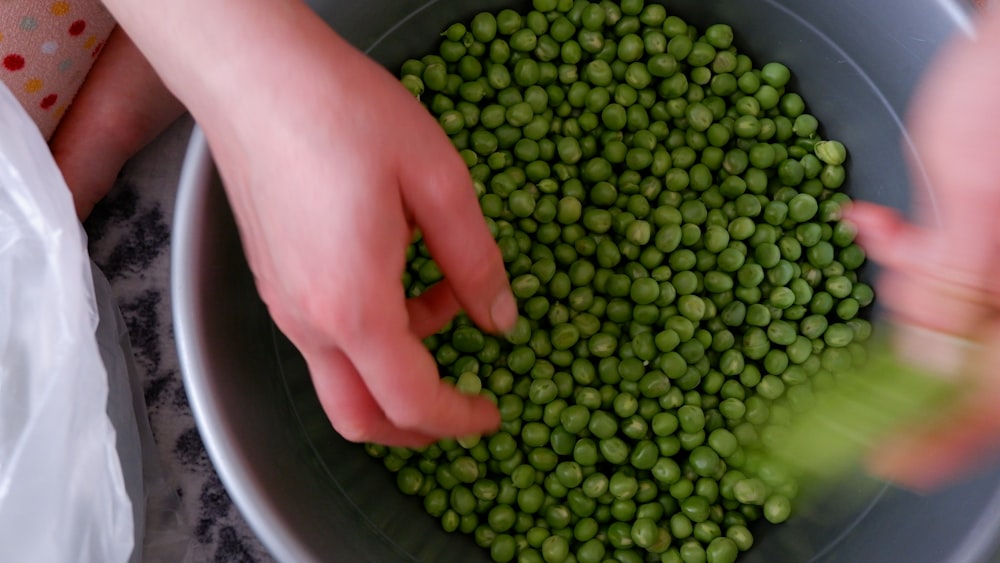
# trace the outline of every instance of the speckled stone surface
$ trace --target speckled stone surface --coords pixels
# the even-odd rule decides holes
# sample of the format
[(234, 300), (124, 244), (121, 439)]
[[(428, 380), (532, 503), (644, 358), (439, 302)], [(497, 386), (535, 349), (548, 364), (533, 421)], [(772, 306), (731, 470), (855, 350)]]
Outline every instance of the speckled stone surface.
[(192, 123), (185, 117), (132, 160), (120, 174), (116, 187), (85, 224), (92, 257), (109, 279), (118, 304), (129, 328), (136, 361), (142, 378), (150, 422), (164, 468), (181, 496), (186, 520), (193, 538), (190, 561), (243, 562), (267, 562), (271, 559), (228, 496), (205, 451), (187, 400), (179, 367), (172, 327), (169, 282), (170, 234), (176, 188)]

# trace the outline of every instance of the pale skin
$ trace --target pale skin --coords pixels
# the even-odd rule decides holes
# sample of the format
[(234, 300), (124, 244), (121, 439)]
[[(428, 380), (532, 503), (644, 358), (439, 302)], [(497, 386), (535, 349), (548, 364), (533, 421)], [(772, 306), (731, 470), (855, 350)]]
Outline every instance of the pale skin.
[[(350, 440), (418, 447), (438, 438), (491, 432), (500, 424), (496, 408), (483, 399), (462, 396), (439, 380), (435, 364), (420, 342), (463, 308), (485, 331), (502, 332), (512, 326), (517, 314), (498, 252), (483, 222), (465, 168), (439, 127), (390, 74), (343, 41), (298, 0), (104, 0), (167, 86), (203, 127), (225, 183), (260, 293), (276, 321), (306, 357), (321, 401), (335, 429)], [(929, 202), (918, 202), (915, 224), (907, 224), (891, 211), (860, 202), (848, 212), (867, 250), (889, 273), (879, 282), (880, 298), (896, 319), (956, 335), (973, 335), (1000, 351), (1000, 327), (994, 319), (1000, 301), (991, 262), (997, 247), (995, 213), (1000, 207), (1000, 162), (993, 141), (1000, 114), (1000, 16), (983, 20), (979, 41), (954, 43), (936, 64), (920, 92), (910, 120), (915, 144), (938, 205), (941, 224), (931, 228)], [(994, 406), (1000, 395), (1000, 378), (990, 376), (987, 366), (1000, 366), (1000, 352), (989, 352), (974, 374), (981, 388), (947, 422), (930, 429), (913, 428), (880, 447), (872, 462), (877, 471), (916, 487), (933, 487), (971, 467), (981, 446), (998, 442), (1000, 419)], [(407, 302), (400, 286), (405, 244), (419, 227), (447, 279), (422, 297)]]
[[(442, 437), (487, 433), (499, 427), (498, 409), (486, 399), (464, 396), (440, 380), (435, 362), (420, 340), (463, 309), (483, 329), (499, 333), (513, 326), (517, 313), (500, 255), (480, 213), (467, 169), (436, 122), (390, 74), (342, 40), (301, 2), (289, 0), (109, 0), (105, 3), (166, 83), (204, 129), (225, 184), (259, 290), (277, 324), (299, 348), (308, 364), (320, 399), (335, 429), (348, 439), (418, 447)], [(447, 279), (422, 297), (407, 302), (400, 283), (406, 244), (418, 227)]]
[(120, 170), (127, 160), (152, 140), (183, 113), (183, 106), (164, 86), (152, 68), (121, 28), (115, 28), (102, 52), (49, 143), (54, 157), (72, 193), (78, 217), (85, 221), (94, 207), (111, 189)]
[(982, 464), (986, 454), (995, 452), (1000, 432), (1000, 378), (996, 372), (1000, 364), (1000, 285), (997, 268), (1000, 233), (997, 223), (1000, 206), (1000, 159), (997, 155), (996, 129), (1000, 121), (1000, 12), (992, 10), (980, 20), (977, 40), (956, 39), (933, 65), (917, 94), (909, 125), (933, 198), (917, 198), (913, 223), (906, 222), (895, 212), (875, 205), (857, 203), (847, 217), (858, 227), (860, 241), (872, 257), (886, 267), (887, 274), (878, 282), (879, 298), (896, 320), (982, 343), (981, 355), (971, 356), (964, 376), (974, 389), (952, 413), (940, 413), (926, 427), (908, 429), (881, 446), (872, 463), (877, 470), (918, 488), (929, 488)]

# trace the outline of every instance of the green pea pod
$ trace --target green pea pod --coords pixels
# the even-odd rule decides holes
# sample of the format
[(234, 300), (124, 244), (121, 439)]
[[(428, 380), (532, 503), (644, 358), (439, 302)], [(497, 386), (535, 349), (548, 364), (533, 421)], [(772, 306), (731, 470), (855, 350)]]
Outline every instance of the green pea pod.
[(779, 438), (764, 452), (767, 458), (785, 467), (790, 473), (803, 475), (805, 485), (818, 485), (838, 479), (854, 470), (867, 452), (893, 431), (915, 421), (926, 420), (930, 413), (943, 412), (956, 395), (959, 386), (953, 377), (946, 377), (927, 368), (927, 361), (920, 364), (899, 356), (891, 350), (885, 338), (871, 341), (868, 347), (868, 361), (838, 375), (835, 385), (815, 392), (812, 407), (793, 416), (789, 425), (780, 427)]

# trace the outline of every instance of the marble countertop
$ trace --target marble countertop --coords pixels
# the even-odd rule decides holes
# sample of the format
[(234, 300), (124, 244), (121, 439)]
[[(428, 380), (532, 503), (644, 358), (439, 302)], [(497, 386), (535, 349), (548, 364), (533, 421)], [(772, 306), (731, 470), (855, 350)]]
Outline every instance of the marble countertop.
[(130, 161), (120, 174), (115, 188), (85, 224), (92, 258), (107, 276), (129, 330), (137, 364), (142, 377), (151, 426), (165, 470), (181, 496), (186, 520), (193, 537), (193, 560), (248, 563), (272, 560), (232, 502), (214, 469), (204, 448), (186, 397), (172, 330), (171, 303), (169, 286), (171, 225), (177, 184), (192, 125), (190, 118), (182, 118), (152, 144)]

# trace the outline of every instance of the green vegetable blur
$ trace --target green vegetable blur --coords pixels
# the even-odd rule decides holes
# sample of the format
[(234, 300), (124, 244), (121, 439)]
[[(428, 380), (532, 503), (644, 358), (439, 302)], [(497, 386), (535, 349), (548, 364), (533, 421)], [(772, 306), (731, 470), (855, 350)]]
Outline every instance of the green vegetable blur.
[[(462, 315), (425, 342), (440, 365), (442, 377), (464, 393), (483, 395), (498, 404), (503, 423), (495, 435), (445, 440), (419, 450), (365, 446), (396, 475), (400, 491), (418, 497), (446, 531), (470, 534), (495, 562), (732, 562), (755, 543), (748, 526), (760, 518), (775, 525), (793, 517), (796, 482), (760, 452), (794, 413), (809, 408), (814, 393), (835, 381), (835, 374), (863, 361), (871, 326), (864, 317), (874, 293), (857, 275), (866, 257), (841, 219), (848, 152), (843, 143), (823, 136), (824, 128), (796, 89), (794, 70), (777, 61), (753, 61), (738, 50), (739, 31), (722, 22), (699, 31), (662, 5), (642, 0), (533, 0), (533, 10), (484, 13), (444, 29), (438, 52), (404, 62), (400, 80), (433, 113), (467, 164), (484, 216), (501, 252), (522, 314), (514, 330), (503, 336), (484, 334)], [(403, 283), (409, 296), (419, 295), (443, 276), (418, 235), (409, 249)]]

